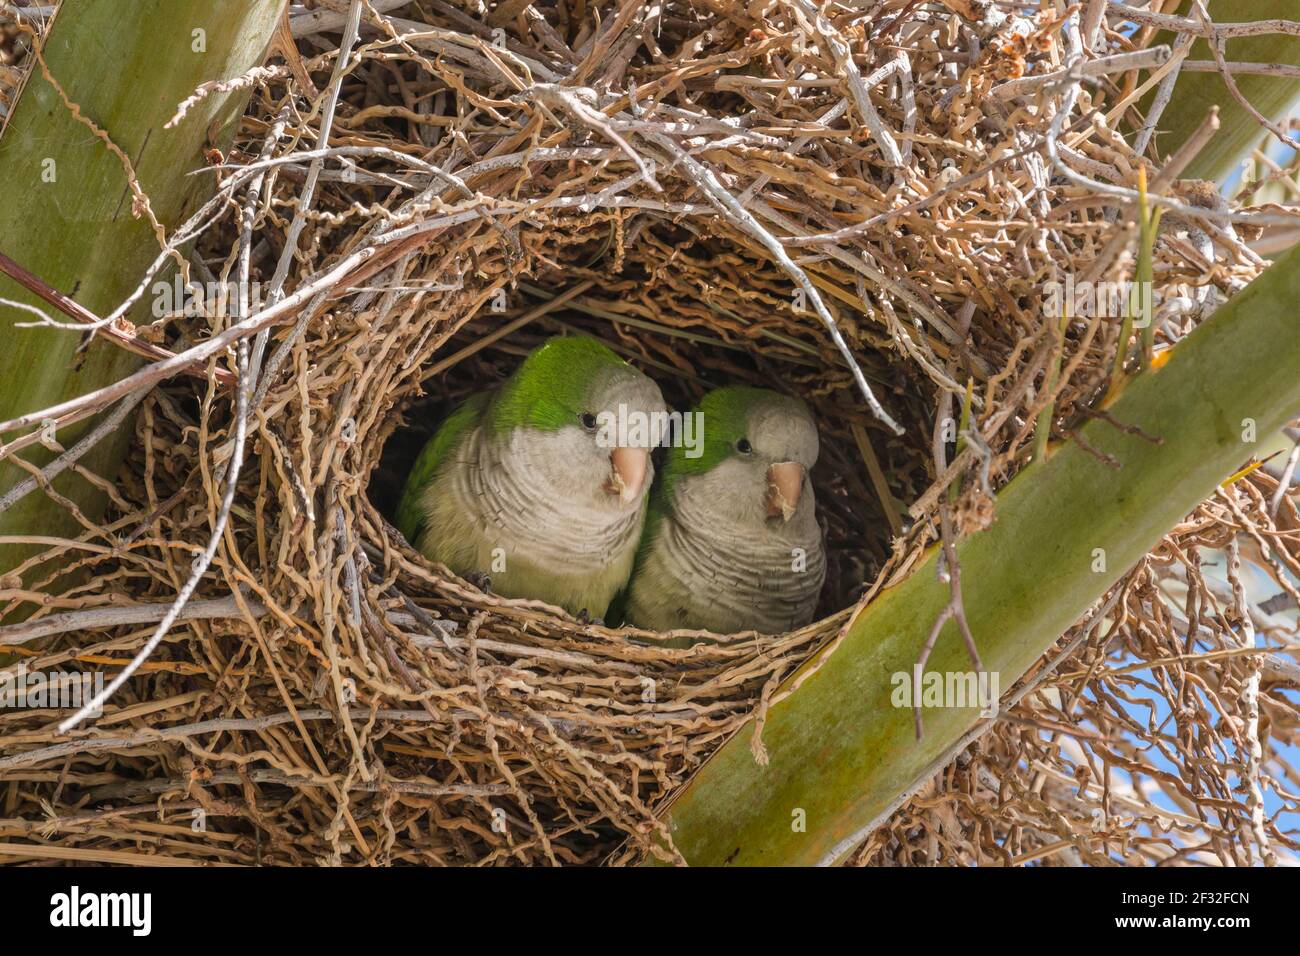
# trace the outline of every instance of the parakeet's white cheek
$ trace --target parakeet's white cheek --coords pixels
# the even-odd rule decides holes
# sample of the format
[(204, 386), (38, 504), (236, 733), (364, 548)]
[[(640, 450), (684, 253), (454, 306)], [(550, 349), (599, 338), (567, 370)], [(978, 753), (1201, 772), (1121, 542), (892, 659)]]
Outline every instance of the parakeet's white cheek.
[(617, 450), (600, 446), (594, 435), (576, 425), (555, 431), (544, 432), (519, 429), (511, 438), (511, 455), (528, 473), (528, 484), (549, 499), (596, 508), (617, 510), (641, 501), (654, 475), (647, 455), (624, 454), (615, 462), (612, 454)]
[(731, 458), (702, 475), (693, 476), (680, 487), (688, 490), (690, 502), (680, 501), (677, 506), (688, 511), (697, 511), (712, 525), (722, 528), (748, 529), (744, 533), (763, 535), (794, 533), (816, 519), (813, 489), (806, 469), (797, 463), (778, 463), (786, 467), (772, 467), (757, 459)]
[(767, 520), (768, 488), (764, 466), (758, 461), (733, 458), (724, 461), (704, 474), (692, 477), (689, 483), (690, 495), (702, 503), (707, 503), (709, 512), (715, 519), (725, 526), (741, 525), (760, 526)]

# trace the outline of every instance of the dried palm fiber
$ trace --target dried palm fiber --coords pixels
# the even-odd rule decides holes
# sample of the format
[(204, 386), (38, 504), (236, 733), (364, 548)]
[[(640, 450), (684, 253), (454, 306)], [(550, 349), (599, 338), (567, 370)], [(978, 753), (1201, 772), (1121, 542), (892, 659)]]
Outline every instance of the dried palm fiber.
[[(1030, 459), (1041, 412), (1064, 441), (1105, 391), (1117, 357), (1119, 322), (1045, 313), (1045, 285), (1066, 276), (1119, 281), (1134, 274), (1133, 193), (1141, 170), (1176, 202), (1155, 249), (1154, 284), (1169, 302), (1155, 344), (1174, 342), (1264, 267), (1239, 226), (1188, 218), (1205, 193), (1113, 132), (1142, 125), (1133, 105), (1169, 51), (1131, 49), (1117, 13), (1084, 45), (1077, 12), (1018, 19), (999, 6), (835, 5), (824, 20), (810, 3), (509, 6), (474, 14), (440, 1), (411, 3), (315, 3), (293, 20), (301, 59), (247, 76), (256, 91), (236, 149), (219, 168), (219, 201), (197, 218), (191, 281), (237, 281), (246, 255), (254, 301), (164, 317), (150, 333), (241, 377), (241, 388), (160, 374), (139, 405), (134, 453), (112, 487), (113, 513), (74, 541), (60, 541), (0, 582), (0, 638), (26, 670), (100, 669), (113, 676), (143, 647), (189, 575), (199, 576), (188, 610), (99, 716), (60, 736), (50, 711), (0, 710), (3, 854), (15, 861), (387, 864), (601, 863), (675, 852), (654, 810), (812, 654), (847, 625), (855, 602), (908, 571), (938, 535), (939, 484), (931, 441), (941, 394), (971, 406), (956, 514), (964, 534), (996, 519), (991, 494)], [(578, 622), (540, 603), (495, 597), (423, 560), (386, 521), (407, 463), (447, 406), (503, 377), (543, 337), (565, 329), (595, 333), (657, 378), (679, 405), (720, 383), (752, 382), (803, 396), (818, 416), (824, 454), (814, 475), (832, 563), (820, 620), (795, 633), (662, 647), (654, 636)], [(1295, 849), (1285, 814), (1262, 814), (1261, 789), (1294, 813), (1298, 779), (1277, 746), (1296, 742), (1294, 664), (1239, 654), (1244, 620), (1262, 643), (1293, 630), (1202, 571), (1216, 548), (1263, 566), (1293, 598), (1299, 517), (1289, 496), (1269, 514), (1275, 480), (1257, 470), (1201, 505), (1007, 696), (1016, 706), (890, 817), (852, 856), (857, 863), (1245, 862)], [(829, 317), (899, 435), (871, 410), (825, 319)], [(1074, 58), (1097, 67), (1089, 82), (1027, 82)]]

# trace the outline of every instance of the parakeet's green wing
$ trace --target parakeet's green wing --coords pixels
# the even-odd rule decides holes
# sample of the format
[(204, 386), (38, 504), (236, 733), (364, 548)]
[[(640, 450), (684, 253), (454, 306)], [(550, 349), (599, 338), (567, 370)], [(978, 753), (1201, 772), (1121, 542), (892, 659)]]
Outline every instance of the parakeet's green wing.
[(491, 392), (483, 392), (469, 398), (448, 416), (422, 450), (408, 477), (396, 515), (398, 528), (413, 546), (417, 543), (425, 518), (419, 499), (441, 464), (460, 441), (477, 423), (491, 396)]

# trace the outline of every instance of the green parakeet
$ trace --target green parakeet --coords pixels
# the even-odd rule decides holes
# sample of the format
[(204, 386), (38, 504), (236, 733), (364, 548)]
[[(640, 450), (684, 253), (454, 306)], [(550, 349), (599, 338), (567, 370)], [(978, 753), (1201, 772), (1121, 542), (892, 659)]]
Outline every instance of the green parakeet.
[(612, 597), (626, 585), (642, 533), (653, 472), (649, 442), (628, 442), (627, 437), (640, 431), (608, 427), (612, 422), (666, 414), (661, 391), (654, 382), (592, 337), (555, 337), (530, 353), (513, 375), (494, 390), (472, 396), (444, 421), (419, 457), (407, 481), (397, 515), (398, 528), (421, 553), (461, 575), (487, 574), (493, 591), (507, 597), (540, 599), (576, 614), (602, 618)]
[(817, 460), (819, 445), (816, 426), (804, 403), (768, 390), (728, 386), (708, 393), (693, 410), (703, 439), (694, 449), (684, 442), (674, 442), (652, 497), (649, 521), (624, 602), (624, 623), (655, 630), (687, 628), (726, 633), (751, 629), (766, 633), (783, 632), (811, 621), (826, 573), (825, 553), (808, 472)]

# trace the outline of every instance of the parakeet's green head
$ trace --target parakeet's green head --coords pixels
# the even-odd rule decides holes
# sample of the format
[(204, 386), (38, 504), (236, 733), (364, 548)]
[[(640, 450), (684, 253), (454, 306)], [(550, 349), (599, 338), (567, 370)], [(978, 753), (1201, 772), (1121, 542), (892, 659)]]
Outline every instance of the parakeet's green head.
[(809, 472), (818, 459), (819, 441), (816, 426), (804, 402), (769, 390), (749, 387), (725, 387), (709, 392), (695, 407), (702, 435), (696, 457), (690, 457), (691, 449), (683, 444), (671, 448), (664, 472), (665, 493), (671, 495), (675, 486), (686, 482), (718, 498), (716, 509), (729, 520), (781, 524), (799, 516), (810, 521), (814, 506)]
[(510, 443), (520, 455), (526, 455), (541, 481), (578, 498), (592, 498), (614, 507), (641, 502), (652, 481), (651, 444), (643, 430), (616, 427), (623, 423), (661, 418), (667, 411), (659, 386), (598, 341), (586, 336), (555, 337), (533, 351), (500, 389), (488, 412), (488, 423), (497, 441)]

